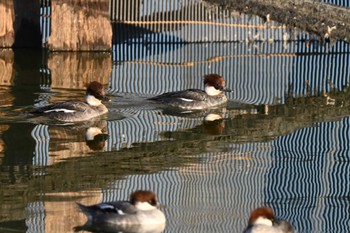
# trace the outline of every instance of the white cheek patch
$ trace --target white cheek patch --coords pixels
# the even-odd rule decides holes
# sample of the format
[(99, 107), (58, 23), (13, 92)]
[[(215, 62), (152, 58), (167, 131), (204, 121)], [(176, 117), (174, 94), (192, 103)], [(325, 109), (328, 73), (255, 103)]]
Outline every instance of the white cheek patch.
[(91, 95), (87, 95), (86, 97), (86, 101), (89, 105), (93, 106), (97, 106), (101, 105), (101, 100), (98, 99)]
[(55, 112), (59, 112), (70, 113), (77, 112), (74, 110), (67, 109), (61, 108), (57, 108), (59, 109), (55, 109), (44, 111), (44, 113)]
[(206, 86), (205, 89), (205, 91), (208, 95), (213, 96), (219, 95), (223, 92), (219, 90), (214, 88), (213, 86)]
[(136, 208), (140, 210), (151, 210), (156, 209), (156, 207), (151, 205), (147, 202), (137, 202), (135, 205)]
[(262, 225), (271, 226), (273, 225), (272, 221), (266, 218), (262, 217), (258, 217), (254, 223), (256, 225), (260, 225), (260, 224)]
[(186, 102), (193, 102), (195, 100), (191, 99), (181, 98), (180, 99)]

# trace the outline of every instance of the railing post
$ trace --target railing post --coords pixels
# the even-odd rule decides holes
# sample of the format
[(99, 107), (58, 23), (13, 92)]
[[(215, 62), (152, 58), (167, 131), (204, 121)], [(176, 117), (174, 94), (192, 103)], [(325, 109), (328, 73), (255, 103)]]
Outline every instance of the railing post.
[(51, 2), (52, 11), (51, 22), (51, 35), (48, 41), (48, 48), (53, 51), (111, 51), (112, 47), (112, 28), (109, 16), (109, 0), (56, 0)]
[(12, 47), (16, 48), (23, 47), (41, 47), (40, 22), (40, 0), (28, 0), (24, 1), (20, 0), (2, 0), (0, 4), (0, 47)]

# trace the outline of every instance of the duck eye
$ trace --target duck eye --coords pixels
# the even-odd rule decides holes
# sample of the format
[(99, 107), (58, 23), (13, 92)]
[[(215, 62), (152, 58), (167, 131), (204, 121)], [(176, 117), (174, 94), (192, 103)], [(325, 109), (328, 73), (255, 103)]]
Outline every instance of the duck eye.
[(149, 203), (154, 206), (158, 205), (157, 204), (156, 200), (150, 200)]
[(224, 88), (224, 87), (218, 84), (215, 84), (214, 88), (215, 86), (215, 89), (222, 91)]

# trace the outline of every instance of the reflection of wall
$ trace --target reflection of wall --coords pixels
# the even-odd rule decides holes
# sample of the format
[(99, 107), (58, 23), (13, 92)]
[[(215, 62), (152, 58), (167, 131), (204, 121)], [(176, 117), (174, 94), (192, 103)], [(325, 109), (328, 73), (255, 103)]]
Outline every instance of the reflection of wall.
[(87, 219), (84, 214), (79, 211), (77, 207), (76, 202), (81, 202), (84, 204), (95, 204), (101, 202), (101, 192), (93, 192), (85, 194), (88, 196), (82, 198), (83, 193), (64, 193), (52, 194), (46, 193), (47, 197), (51, 195), (56, 195), (66, 198), (70, 198), (75, 200), (73, 201), (56, 201), (36, 202), (27, 204), (26, 211), (27, 213), (26, 224), (28, 228), (28, 232), (43, 232), (74, 232), (73, 228), (77, 226), (84, 225)]
[(13, 84), (13, 70), (14, 54), (12, 50), (2, 50), (4, 51), (0, 51), (0, 85), (9, 85)]
[(53, 53), (49, 55), (48, 62), (48, 68), (50, 71), (52, 80), (51, 87), (55, 88), (64, 88), (85, 89), (87, 83), (94, 81), (98, 81), (104, 84), (108, 84), (109, 79), (111, 75), (112, 66), (111, 55), (108, 53)]
[(6, 146), (4, 141), (3, 140), (1, 136), (4, 131), (8, 130), (9, 126), (7, 125), (0, 125), (0, 165), (1, 163), (1, 159), (3, 158)]
[[(7, 87), (2, 87), (4, 88), (0, 88), (0, 96), (1, 94), (0, 102), (0, 106), (5, 108), (6, 107), (11, 107), (13, 103), (14, 97), (9, 91), (10, 89)], [(10, 113), (7, 111), (0, 111), (0, 116), (4, 116), (4, 117)], [(8, 84), (7, 82), (6, 86)]]
[(71, 158), (77, 157), (88, 156), (92, 150), (88, 146), (85, 140), (85, 134), (86, 130), (83, 130), (80, 132), (64, 131), (58, 128), (50, 130), (51, 141), (50, 139), (50, 153), (52, 156), (50, 159), (50, 165), (61, 160)]

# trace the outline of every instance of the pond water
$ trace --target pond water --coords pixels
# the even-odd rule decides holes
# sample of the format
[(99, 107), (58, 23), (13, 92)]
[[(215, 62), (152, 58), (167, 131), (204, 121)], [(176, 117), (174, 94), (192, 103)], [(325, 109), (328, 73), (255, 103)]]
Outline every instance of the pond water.
[[(130, 193), (138, 189), (151, 189), (156, 193), (167, 220), (164, 232), (242, 232), (252, 209), (264, 205), (272, 207), (278, 217), (288, 219), (300, 233), (317, 232), (346, 232), (350, 227), (349, 212), (350, 174), (350, 143), (349, 66), (350, 46), (343, 42), (321, 44), (311, 36), (299, 31), (291, 32), (282, 27), (268, 36), (276, 38), (254, 41), (242, 39), (223, 43), (145, 43), (145, 39), (155, 41), (151, 33), (115, 45), (113, 54), (49, 53), (38, 51), (0, 51), (1, 71), (0, 148), (0, 232), (74, 232), (73, 228), (84, 224), (86, 219), (76, 208), (76, 203), (93, 204), (103, 201), (127, 199)], [(112, 101), (108, 104), (109, 114), (91, 121), (78, 124), (45, 124), (33, 121), (25, 113), (34, 107), (67, 99), (83, 99), (84, 85), (92, 80), (97, 80), (107, 84)], [(229, 99), (228, 105), (199, 112), (172, 111), (146, 101), (148, 97), (164, 92), (190, 88), (203, 88), (202, 76), (209, 73), (218, 73), (224, 76), (233, 92), (227, 95)], [(86, 140), (85, 133), (91, 127), (99, 127), (106, 134), (97, 141)], [(216, 114), (220, 119), (213, 121), (206, 120), (209, 114)]]

